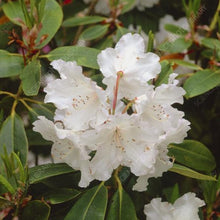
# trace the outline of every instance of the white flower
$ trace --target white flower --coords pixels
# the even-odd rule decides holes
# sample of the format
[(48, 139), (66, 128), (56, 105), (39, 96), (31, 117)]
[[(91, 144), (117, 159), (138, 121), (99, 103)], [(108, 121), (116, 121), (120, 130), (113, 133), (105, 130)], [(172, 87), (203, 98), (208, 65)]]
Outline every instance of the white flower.
[[(98, 62), (104, 77), (103, 81), (107, 86), (106, 90), (101, 89), (93, 81), (82, 74), (82, 68), (77, 66), (75, 62), (67, 62), (60, 60), (52, 62), (53, 67), (59, 72), (61, 79), (56, 79), (49, 83), (45, 89), (46, 94), (45, 101), (54, 103), (56, 107), (55, 119), (54, 123), (41, 116), (34, 124), (34, 130), (40, 132), (44, 138), (54, 142), (52, 149), (52, 155), (55, 163), (64, 162), (73, 168), (81, 171), (81, 180), (79, 185), (85, 187), (94, 179), (105, 181), (111, 177), (113, 170), (121, 166), (129, 167), (132, 173), (139, 177), (134, 189), (141, 191), (146, 189), (148, 178), (161, 176), (163, 172), (167, 171), (172, 165), (167, 154), (168, 151), (167, 146), (171, 143), (181, 143), (189, 128), (189, 122), (183, 119), (184, 114), (171, 106), (175, 103), (182, 103), (185, 92), (182, 88), (177, 87), (178, 82), (175, 78), (176, 74), (171, 74), (167, 85), (164, 84), (155, 88), (153, 85), (149, 85), (148, 81), (155, 77), (159, 73), (161, 68), (158, 55), (151, 53), (145, 53), (144, 39), (137, 34), (125, 34), (116, 45), (115, 49), (109, 48), (101, 52), (98, 56)], [(131, 113), (127, 114), (128, 107), (131, 107)], [(130, 100), (120, 100), (124, 97)]]
[(136, 0), (136, 6), (138, 9), (138, 10), (142, 11), (146, 8), (152, 8), (154, 5), (159, 3), (159, 0)]
[(156, 162), (154, 165), (156, 169), (152, 172), (149, 172), (147, 175), (141, 176), (137, 179), (137, 183), (134, 185), (133, 189), (139, 191), (145, 191), (147, 186), (148, 180), (151, 177), (157, 177), (162, 176), (162, 173), (168, 170), (172, 167), (172, 163), (168, 160), (170, 159), (167, 155), (167, 146), (171, 143), (181, 143), (186, 136), (189, 129), (190, 129), (189, 124), (190, 124), (187, 120), (183, 119), (184, 113), (175, 109), (171, 105), (175, 103), (182, 103), (185, 92), (181, 87), (175, 85), (179, 82), (173, 78), (177, 75), (171, 73), (168, 84), (163, 84), (150, 91), (146, 94), (136, 98), (134, 108), (138, 115), (139, 113), (142, 123), (148, 123), (148, 127), (158, 132), (158, 139), (157, 146), (158, 154)]
[(143, 94), (144, 89), (148, 80), (155, 78), (158, 73), (160, 72), (161, 68), (159, 61), (159, 57), (155, 54), (150, 52), (145, 54), (145, 48), (144, 39), (140, 35), (128, 33), (123, 36), (116, 45), (115, 49), (111, 48), (108, 48), (102, 51), (98, 56), (98, 62), (101, 71), (105, 77), (103, 81), (107, 86), (107, 93), (112, 94), (114, 89), (116, 80), (119, 74), (121, 74), (118, 93), (119, 93), (119, 99), (124, 97), (132, 99), (139, 95)]
[(205, 205), (204, 201), (196, 197), (197, 196), (193, 193), (190, 192), (185, 194), (181, 197), (177, 199), (173, 205), (168, 203), (169, 202), (161, 202), (161, 198), (156, 198), (151, 201), (149, 205), (145, 205), (144, 212), (147, 216), (146, 220), (199, 220), (198, 212), (198, 208), (203, 206)]
[(76, 130), (76, 131), (85, 129), (89, 127), (89, 125), (98, 123), (97, 118), (101, 118), (103, 114), (104, 116), (108, 110), (107, 108), (106, 97), (104, 91), (99, 87), (90, 79), (86, 77), (82, 74), (82, 68), (76, 65), (76, 62), (66, 62), (62, 60), (56, 60), (50, 64), (60, 73), (61, 79), (57, 79), (49, 82), (47, 86), (44, 90), (47, 93), (45, 98), (45, 102), (50, 102), (54, 103), (58, 110), (56, 112), (55, 120), (61, 120), (64, 124), (65, 128), (72, 129)]
[(52, 157), (55, 163), (66, 163), (74, 169), (81, 170), (81, 178), (79, 186), (84, 187), (88, 186), (89, 182), (93, 179), (90, 173), (89, 165), (89, 161), (90, 157), (88, 155), (88, 151), (84, 147), (80, 146), (79, 141), (79, 135), (74, 132), (70, 130), (66, 130), (59, 128), (51, 121), (40, 115), (39, 120), (38, 120), (33, 123), (34, 127), (33, 130), (40, 133), (43, 137), (45, 139), (53, 142), (52, 150), (51, 151)]
[[(174, 34), (175, 33), (171, 33), (165, 30), (164, 26), (166, 25), (164, 24), (172, 24), (184, 29), (188, 31), (190, 30), (190, 28), (186, 17), (179, 18), (178, 20), (174, 20), (174, 19), (171, 15), (167, 15), (160, 19), (159, 30), (159, 32), (155, 34), (157, 44), (159, 44), (165, 41), (169, 41), (170, 42), (174, 41), (179, 38), (179, 37), (178, 33)], [(181, 32), (181, 30), (178, 31)]]
[[(98, 0), (98, 1), (95, 6), (95, 8), (94, 8), (96, 13), (99, 13), (105, 15), (109, 15), (110, 13), (110, 9), (109, 0)], [(92, 0), (83, 0), (86, 4), (87, 2), (87, 4), (92, 2)]]
[(96, 179), (101, 180), (107, 180), (111, 175), (113, 170), (120, 165), (126, 166), (131, 168), (131, 172), (138, 176), (146, 174), (152, 170), (158, 154), (157, 150), (154, 146), (157, 136), (152, 132), (145, 132), (140, 126), (138, 119), (135, 115), (130, 116), (126, 114), (121, 115), (116, 115), (111, 117), (103, 124), (97, 127), (96, 130), (91, 130), (83, 132), (84, 138), (80, 140), (92, 150), (96, 150), (96, 154), (91, 161), (91, 166), (92, 174)]

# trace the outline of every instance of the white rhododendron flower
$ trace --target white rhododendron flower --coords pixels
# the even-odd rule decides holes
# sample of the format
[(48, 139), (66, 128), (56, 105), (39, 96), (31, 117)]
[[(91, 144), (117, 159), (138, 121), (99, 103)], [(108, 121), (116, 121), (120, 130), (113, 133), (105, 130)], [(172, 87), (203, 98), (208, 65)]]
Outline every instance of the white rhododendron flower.
[(167, 202), (161, 202), (161, 198), (156, 198), (151, 201), (149, 205), (145, 205), (144, 212), (147, 216), (146, 220), (199, 220), (198, 212), (198, 208), (203, 206), (205, 205), (204, 201), (196, 197), (195, 193), (190, 192), (185, 194), (181, 197), (177, 199), (173, 205)]
[(145, 54), (145, 46), (143, 38), (138, 34), (134, 34), (128, 33), (121, 38), (114, 48), (108, 48), (102, 51), (98, 56), (97, 60), (101, 71), (105, 77), (103, 83), (107, 85), (107, 92), (111, 96), (116, 81), (120, 76), (120, 85), (118, 93), (119, 99), (124, 97), (132, 99), (139, 95), (143, 94), (146, 88), (147, 81), (156, 77), (156, 75), (160, 73), (161, 67), (159, 61), (159, 56), (150, 52)]
[(85, 77), (82, 73), (82, 68), (76, 65), (76, 62), (66, 62), (62, 60), (55, 60), (51, 64), (60, 74), (61, 79), (57, 79), (50, 82), (44, 90), (47, 94), (45, 98), (45, 102), (50, 102), (54, 103), (58, 110), (54, 120), (62, 120), (66, 128), (70, 129), (79, 130), (88, 128), (91, 123), (96, 123), (96, 119), (101, 118), (101, 116), (106, 110), (105, 105), (107, 105), (106, 100), (105, 94), (102, 88), (98, 87), (90, 78)]
[(183, 29), (187, 30), (188, 32), (190, 29), (190, 27), (186, 17), (178, 18), (180, 19), (176, 20), (170, 15), (167, 15), (160, 19), (159, 28), (159, 32), (155, 33), (157, 34), (155, 35), (157, 44), (159, 44), (165, 41), (169, 41), (170, 42), (174, 41), (179, 38), (179, 34), (181, 34), (181, 29), (178, 30), (176, 34), (172, 33), (169, 32), (164, 29), (164, 26), (167, 24), (172, 24), (178, 26)]
[[(105, 15), (109, 15), (111, 10), (110, 9), (109, 0), (98, 0), (96, 4), (94, 9), (96, 13), (99, 13)], [(92, 2), (92, 0), (91, 0), (82, 0), (87, 4)]]
[(60, 78), (49, 82), (45, 89), (46, 94), (45, 102), (52, 102), (57, 107), (53, 123), (42, 116), (34, 124), (34, 130), (41, 133), (44, 138), (54, 142), (52, 149), (53, 162), (63, 162), (75, 169), (81, 171), (81, 179), (79, 185), (86, 188), (93, 179), (105, 181), (111, 177), (113, 171), (122, 165), (128, 167), (132, 173), (138, 177), (137, 182), (133, 189), (140, 191), (146, 190), (149, 178), (161, 176), (165, 172), (172, 167), (173, 163), (167, 155), (168, 151), (167, 146), (171, 143), (181, 143), (189, 130), (189, 122), (183, 118), (184, 113), (171, 106), (175, 103), (183, 103), (184, 90), (177, 86), (176, 74), (170, 74), (168, 84), (163, 84), (157, 87), (151, 85), (150, 80), (156, 77), (161, 69), (158, 56), (153, 53), (145, 53), (144, 39), (139, 35), (128, 33), (121, 38), (114, 48), (107, 48), (99, 54), (97, 60), (104, 77), (103, 82), (107, 85), (107, 89), (103, 90), (94, 82), (83, 75), (81, 67), (77, 66), (75, 62), (66, 62), (61, 60), (53, 61), (52, 66), (60, 73)]
[(155, 5), (159, 3), (159, 0), (136, 0), (136, 6), (138, 9), (138, 10), (142, 11), (146, 8), (151, 8)]
[(65, 130), (59, 127), (51, 121), (40, 115), (39, 120), (33, 122), (34, 126), (33, 130), (38, 132), (42, 134), (45, 139), (53, 142), (53, 144), (51, 152), (53, 159), (55, 163), (66, 163), (73, 168), (77, 170), (81, 170), (81, 178), (79, 186), (86, 187), (92, 179), (89, 168), (89, 157), (87, 149), (79, 145), (79, 135), (71, 130)]

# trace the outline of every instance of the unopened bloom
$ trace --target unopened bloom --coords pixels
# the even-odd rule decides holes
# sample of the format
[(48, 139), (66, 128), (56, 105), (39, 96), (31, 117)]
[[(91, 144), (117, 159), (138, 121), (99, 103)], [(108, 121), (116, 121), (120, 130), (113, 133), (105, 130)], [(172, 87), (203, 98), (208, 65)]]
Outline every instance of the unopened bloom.
[(149, 205), (145, 205), (144, 212), (147, 216), (146, 220), (199, 220), (198, 212), (198, 208), (203, 206), (205, 205), (204, 201), (196, 197), (195, 193), (190, 192), (185, 194), (181, 197), (177, 199), (173, 205), (167, 202), (161, 202), (161, 198), (156, 198), (151, 201)]

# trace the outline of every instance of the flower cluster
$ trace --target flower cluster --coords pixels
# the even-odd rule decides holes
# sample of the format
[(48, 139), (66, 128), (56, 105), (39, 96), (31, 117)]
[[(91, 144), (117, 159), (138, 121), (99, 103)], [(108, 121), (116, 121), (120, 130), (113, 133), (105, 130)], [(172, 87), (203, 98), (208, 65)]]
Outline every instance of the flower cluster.
[(156, 220), (154, 219), (163, 220), (198, 220), (200, 219), (198, 215), (198, 208), (203, 206), (205, 205), (204, 201), (196, 197), (194, 193), (189, 192), (185, 194), (181, 197), (177, 199), (173, 205), (167, 202), (161, 202), (161, 198), (156, 198), (151, 201), (149, 205), (145, 205), (144, 212), (147, 216), (147, 220)]
[(163, 172), (172, 167), (172, 163), (167, 155), (169, 143), (181, 143), (189, 129), (189, 122), (183, 118), (184, 113), (171, 106), (175, 103), (183, 103), (183, 96), (185, 92), (182, 88), (177, 86), (176, 74), (171, 74), (168, 83), (156, 87), (150, 82), (157, 77), (161, 70), (158, 56), (151, 52), (145, 53), (144, 39), (139, 35), (128, 33), (121, 38), (114, 48), (107, 48), (98, 55), (97, 61), (104, 77), (103, 82), (106, 86), (105, 91), (89, 78), (83, 75), (81, 67), (74, 62), (66, 62), (62, 60), (53, 61), (51, 65), (59, 72), (61, 78), (51, 81), (45, 88), (46, 96), (44, 101), (53, 103), (56, 107), (54, 122), (48, 120), (44, 117), (40, 117), (34, 124), (34, 130), (41, 133), (44, 138), (54, 142), (52, 149), (54, 163), (65, 162), (73, 168), (81, 171), (81, 178), (79, 186), (86, 187), (94, 179), (105, 181), (111, 177), (113, 170), (121, 166), (129, 167), (132, 173), (139, 177), (134, 187), (135, 190), (142, 191), (146, 189), (148, 178), (161, 176)]

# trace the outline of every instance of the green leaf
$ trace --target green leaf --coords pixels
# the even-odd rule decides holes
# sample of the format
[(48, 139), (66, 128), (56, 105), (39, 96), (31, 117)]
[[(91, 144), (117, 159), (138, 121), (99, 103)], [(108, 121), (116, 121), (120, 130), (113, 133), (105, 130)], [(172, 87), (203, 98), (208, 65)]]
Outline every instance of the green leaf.
[(219, 175), (218, 182), (210, 181), (201, 181), (200, 180), (199, 185), (202, 190), (205, 201), (208, 206), (213, 205), (213, 204), (216, 200), (217, 192), (218, 190), (217, 185), (219, 181), (220, 183), (220, 177)]
[[(41, 9), (40, 16), (41, 14), (42, 18), (40, 21), (41, 25), (42, 23), (42, 28), (38, 34), (38, 36), (36, 40), (36, 44), (39, 44), (35, 47), (39, 49), (41, 48), (48, 44), (49, 42), (53, 37), (61, 25), (63, 16), (62, 10), (59, 4), (54, 0), (46, 0), (45, 4), (44, 5), (44, 1), (40, 1), (39, 6), (39, 7)], [(3, 9), (6, 16), (14, 23), (20, 26), (23, 26), (22, 22), (19, 22), (19, 19), (23, 21), (28, 27), (30, 26), (26, 21), (25, 16), (23, 12), (22, 7), (20, 3), (20, 1), (9, 1), (9, 2), (3, 5)], [(48, 37), (41, 43), (40, 44), (41, 39), (45, 34)]]
[(25, 94), (25, 95), (29, 96), (33, 96), (37, 95), (40, 87), (41, 68), (41, 65), (39, 60), (33, 60), (24, 68), (22, 73), (20, 74), (20, 78), (22, 82), (22, 87)]
[(4, 186), (8, 191), (9, 192), (12, 194), (16, 193), (15, 192), (15, 189), (13, 187), (8, 181), (5, 177), (0, 174), (0, 184)]
[(75, 26), (91, 24), (100, 22), (106, 20), (104, 19), (108, 19), (106, 17), (96, 16), (85, 16), (83, 17), (74, 17), (66, 19), (63, 23), (62, 26), (67, 27), (75, 27)]
[(120, 41), (119, 40), (123, 35), (128, 33), (131, 32), (129, 29), (119, 26), (118, 27), (116, 33), (116, 41)]
[(173, 204), (176, 200), (177, 199), (180, 197), (179, 188), (178, 184), (176, 183), (173, 187), (165, 188), (163, 191), (163, 192), (165, 195), (168, 202)]
[(170, 144), (169, 147), (169, 155), (174, 157), (177, 162), (194, 169), (199, 171), (203, 171), (210, 172), (216, 167), (215, 159), (210, 151), (206, 146), (201, 143), (197, 141), (191, 140), (184, 140), (183, 143), (179, 144)]
[(189, 32), (188, 31), (178, 26), (171, 24), (165, 24), (164, 27), (164, 29), (174, 34), (179, 35), (185, 35)]
[(212, 38), (204, 38), (201, 40), (201, 44), (206, 47), (214, 50), (220, 50), (220, 41), (216, 39)]
[(78, 196), (81, 192), (77, 190), (73, 189), (64, 188), (62, 189), (55, 189), (55, 188), (53, 189), (45, 194), (44, 193), (44, 198), (45, 200), (50, 202), (52, 204), (57, 204), (65, 202), (70, 200)]
[(0, 154), (4, 154), (4, 146), (6, 147), (8, 154), (9, 154), (14, 151), (15, 153), (19, 155), (19, 156), (24, 167), (26, 165), (28, 148), (28, 144), (26, 135), (22, 119), (15, 113), (13, 113), (5, 120), (2, 126), (0, 133)]
[(92, 40), (99, 38), (103, 36), (107, 33), (109, 26), (110, 25), (96, 25), (91, 27), (90, 27), (84, 30), (80, 36), (80, 39), (85, 40), (87, 41)]
[(52, 164), (41, 165), (33, 167), (29, 169), (29, 183), (32, 184), (39, 182), (47, 178), (63, 174), (68, 173), (74, 172), (74, 170), (66, 164), (62, 163), (56, 164), (52, 163)]
[(23, 21), (24, 24), (25, 22), (25, 17), (20, 4), (20, 1), (8, 1), (7, 3), (2, 6), (2, 8), (4, 12), (5, 15), (14, 23), (21, 26), (21, 22), (18, 19), (18, 18)]
[(181, 37), (182, 38), (179, 38), (172, 42), (168, 42), (168, 41), (164, 43), (163, 43), (159, 46), (159, 50), (171, 53), (177, 53), (182, 52), (187, 49), (192, 45), (192, 41), (186, 41), (185, 38)]
[(123, 14), (131, 10), (135, 5), (136, 1), (134, 0), (120, 0), (120, 5), (121, 3), (123, 7), (122, 8), (121, 14)]
[(0, 63), (1, 69), (0, 74), (0, 78), (8, 77), (13, 76), (19, 75), (22, 72), (24, 65), (23, 59), (21, 55), (17, 54), (13, 54), (3, 50), (0, 50)]
[(38, 119), (38, 116), (45, 116), (47, 119), (52, 120), (54, 119), (54, 116), (55, 108), (53, 104), (45, 103), (41, 103), (43, 104), (37, 104), (32, 107), (32, 109), (29, 109), (30, 117), (31, 117), (31, 121), (32, 123)]
[(43, 57), (47, 57), (50, 61), (54, 60), (61, 59), (65, 61), (76, 61), (78, 65), (79, 65), (92, 68), (95, 69), (99, 69), (99, 67), (97, 63), (97, 56), (100, 52), (100, 50), (92, 48), (76, 46), (67, 46), (63, 47), (60, 47), (52, 51), (48, 54)]
[(181, 175), (196, 179), (203, 180), (217, 181), (216, 180), (213, 176), (211, 176), (199, 173), (187, 167), (177, 164), (174, 163), (172, 168), (170, 169), (169, 170), (169, 171), (180, 174)]
[(193, 70), (201, 70), (203, 69), (199, 66), (193, 63), (178, 59), (169, 59), (169, 61), (184, 67), (186, 67)]
[(103, 182), (98, 186), (94, 187), (86, 192), (74, 205), (67, 215), (64, 219), (65, 220), (92, 220), (90, 219), (99, 220), (104, 220), (107, 204), (108, 195), (107, 192), (107, 188), (105, 187)]
[(11, 206), (13, 206), (13, 203), (8, 200), (5, 198), (0, 196), (0, 211), (1, 211)]
[(40, 6), (39, 6), (40, 8), (42, 3), (42, 9), (44, 7), (44, 9), (42, 13), (43, 14), (42, 17), (41, 21), (42, 25), (42, 28), (39, 33), (37, 38), (36, 43), (39, 43), (43, 35), (47, 35), (48, 37), (40, 44), (36, 47), (36, 48), (40, 49), (41, 48), (48, 44), (58, 30), (62, 23), (63, 15), (62, 9), (61, 8), (59, 4), (54, 0), (46, 0), (45, 5), (44, 5), (44, 1), (40, 1)]
[(123, 188), (119, 187), (117, 191), (115, 193), (111, 201), (109, 211), (107, 216), (107, 220), (116, 220), (114, 219), (121, 220), (137, 220), (137, 218), (135, 208), (133, 203), (131, 199), (127, 193), (125, 192)]
[(154, 35), (152, 31), (150, 30), (148, 34), (148, 36), (149, 40), (148, 38), (147, 52), (152, 52), (154, 47)]
[(186, 98), (191, 98), (197, 96), (206, 92), (214, 88), (219, 85), (220, 85), (220, 70), (213, 72), (213, 70), (207, 69), (206, 70), (202, 70), (197, 72), (192, 76), (185, 81), (183, 88), (185, 89), (186, 93)]
[(168, 82), (169, 76), (172, 72), (173, 74), (173, 71), (171, 63), (169, 63), (169, 62), (165, 60), (166, 61), (163, 61), (159, 64), (161, 64), (161, 71), (158, 78), (157, 79), (155, 85), (158, 86), (162, 84), (167, 84)]
[(28, 202), (27, 207), (26, 205), (23, 211), (22, 210), (22, 215), (21, 220), (47, 220), (49, 219), (50, 211), (50, 206), (43, 202), (39, 200), (36, 200)]

